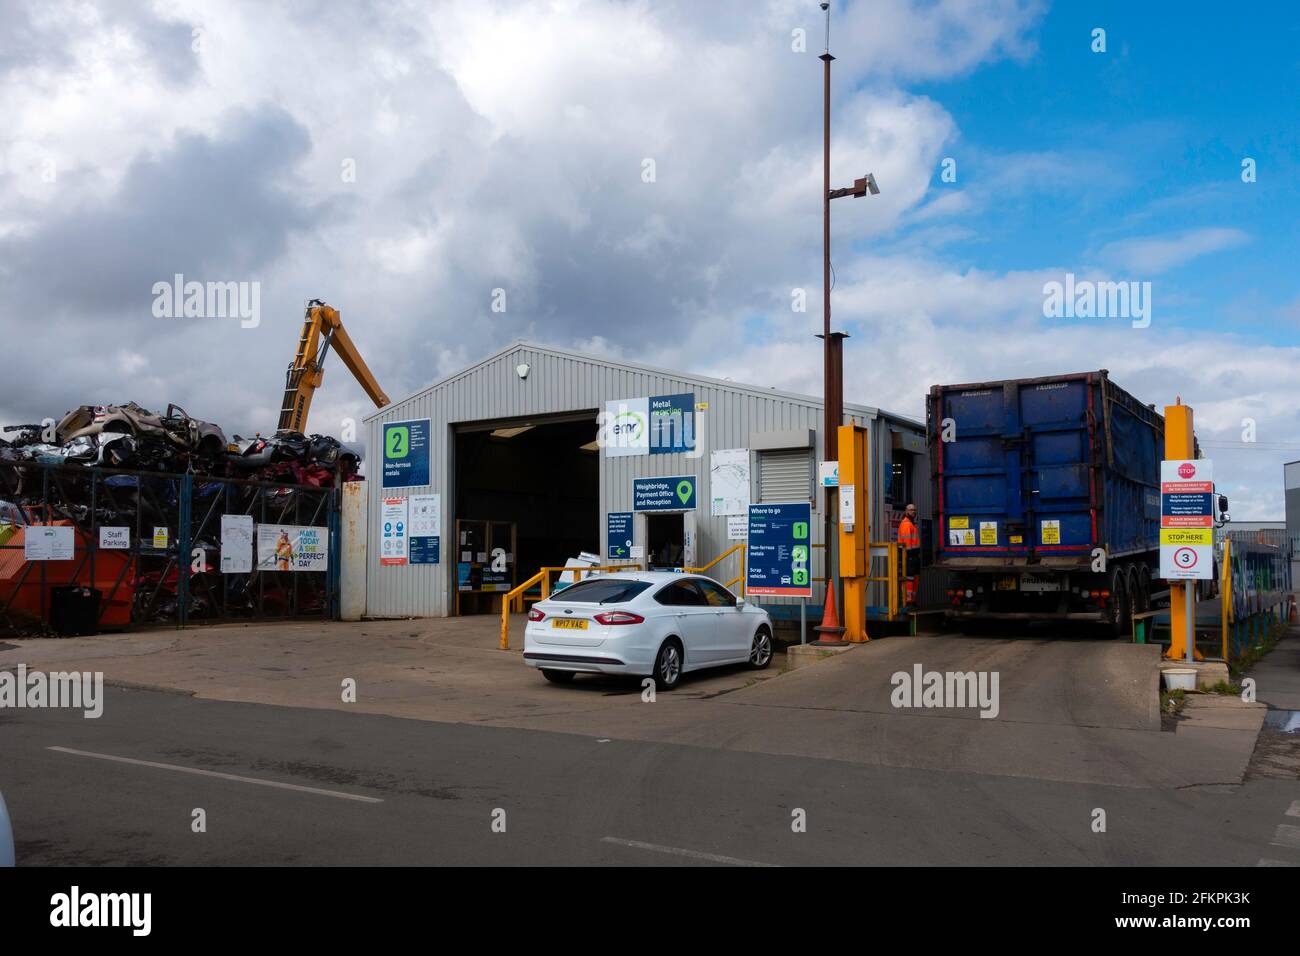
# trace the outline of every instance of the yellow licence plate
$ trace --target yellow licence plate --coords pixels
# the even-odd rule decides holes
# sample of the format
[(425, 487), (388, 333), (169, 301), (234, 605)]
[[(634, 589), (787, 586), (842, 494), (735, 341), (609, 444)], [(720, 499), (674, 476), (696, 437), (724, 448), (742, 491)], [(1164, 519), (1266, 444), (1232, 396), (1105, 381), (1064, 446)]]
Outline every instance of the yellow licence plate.
[(995, 590), (1017, 590), (1017, 578), (1014, 576), (1005, 576), (998, 579), (995, 583)]
[(587, 629), (589, 622), (585, 619), (574, 619), (552, 618), (552, 624), (553, 628), (560, 629)]

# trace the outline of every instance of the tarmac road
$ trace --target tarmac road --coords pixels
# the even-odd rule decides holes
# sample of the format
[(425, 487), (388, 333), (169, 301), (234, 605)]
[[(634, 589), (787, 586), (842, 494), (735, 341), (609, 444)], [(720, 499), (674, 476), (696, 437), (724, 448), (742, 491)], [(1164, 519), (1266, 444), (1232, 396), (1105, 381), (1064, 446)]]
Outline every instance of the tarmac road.
[[(103, 718), (56, 710), (0, 711), (0, 788), (9, 803), (20, 865), (453, 864), (795, 865), (800, 864), (1022, 864), (1217, 865), (1300, 864), (1300, 845), (1286, 845), (1300, 826), (1297, 782), (1279, 779), (1177, 788), (1121, 786), (876, 764), (602, 736), (533, 730), (199, 699), (179, 694), (108, 688)], [(788, 709), (781, 719), (810, 736), (824, 729), (827, 711)], [(892, 718), (941, 726), (935, 717), (903, 715)], [(206, 832), (193, 832), (194, 810), (204, 811)], [(1106, 832), (1093, 830), (1097, 809), (1105, 811)], [(796, 813), (803, 810), (807, 832), (793, 832)], [(492, 829), (504, 812), (504, 833)]]

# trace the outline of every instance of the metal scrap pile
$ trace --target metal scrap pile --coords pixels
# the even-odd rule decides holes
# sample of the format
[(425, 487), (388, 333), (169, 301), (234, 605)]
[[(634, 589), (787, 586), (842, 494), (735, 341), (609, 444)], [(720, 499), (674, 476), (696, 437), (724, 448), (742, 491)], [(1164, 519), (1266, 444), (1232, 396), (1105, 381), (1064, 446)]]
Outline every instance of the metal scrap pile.
[(158, 415), (132, 402), (119, 405), (82, 405), (51, 426), (31, 425), (9, 426), (0, 429), (0, 461), (30, 461), (45, 464), (68, 464), (169, 473), (192, 473), (214, 477), (234, 477), (323, 487), (356, 479), (361, 456), (332, 437), (285, 432), (266, 437), (227, 440), (220, 426), (191, 417), (179, 406), (169, 405), (165, 414)]

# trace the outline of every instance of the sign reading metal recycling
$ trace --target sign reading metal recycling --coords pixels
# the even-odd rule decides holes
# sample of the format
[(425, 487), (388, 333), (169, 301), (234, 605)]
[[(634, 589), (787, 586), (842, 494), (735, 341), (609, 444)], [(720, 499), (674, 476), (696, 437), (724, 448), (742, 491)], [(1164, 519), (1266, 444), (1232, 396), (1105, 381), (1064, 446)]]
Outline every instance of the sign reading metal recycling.
[(748, 594), (811, 598), (811, 507), (809, 502), (772, 504), (751, 504), (749, 510), (748, 545), (746, 552), (746, 590)]
[(696, 478), (692, 476), (675, 476), (673, 477), (645, 478), (633, 479), (633, 503), (634, 511), (688, 511), (696, 508)]
[(698, 410), (694, 400), (694, 393), (677, 394), (608, 401), (601, 421), (601, 441), (606, 457), (617, 457), (686, 452), (695, 448), (697, 431), (695, 416)]
[(1160, 576), (1166, 580), (1211, 579), (1215, 576), (1213, 556), (1213, 465), (1211, 460), (1166, 460), (1161, 462)]
[(430, 435), (430, 419), (422, 419), (403, 422), (385, 423), (383, 430), (382, 488), (412, 487), (429, 485)]

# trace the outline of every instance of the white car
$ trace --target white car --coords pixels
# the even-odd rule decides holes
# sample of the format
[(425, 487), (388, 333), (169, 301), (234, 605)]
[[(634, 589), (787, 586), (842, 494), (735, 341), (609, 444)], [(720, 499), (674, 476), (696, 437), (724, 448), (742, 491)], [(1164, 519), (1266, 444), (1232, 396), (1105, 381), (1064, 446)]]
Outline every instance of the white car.
[(705, 576), (668, 572), (618, 572), (580, 581), (535, 604), (529, 611), (524, 641), (524, 661), (555, 683), (569, 683), (577, 673), (593, 673), (652, 676), (660, 690), (673, 689), (686, 671), (744, 662), (756, 669), (766, 668), (772, 659), (772, 624), (766, 611), (735, 597), (727, 588)]
[(12, 834), (12, 830), (6, 805), (2, 794), (0, 794), (0, 867), (15, 867), (15, 849)]

